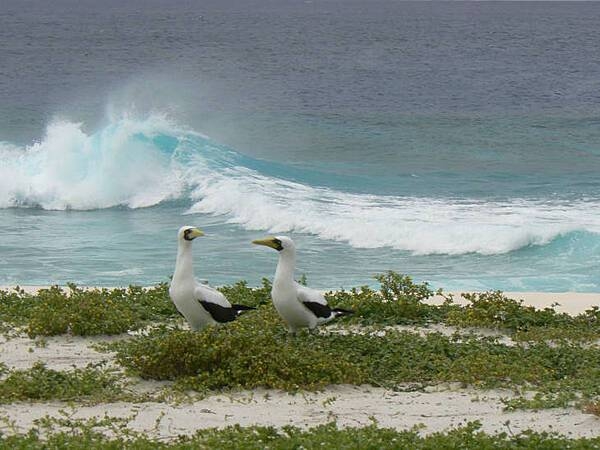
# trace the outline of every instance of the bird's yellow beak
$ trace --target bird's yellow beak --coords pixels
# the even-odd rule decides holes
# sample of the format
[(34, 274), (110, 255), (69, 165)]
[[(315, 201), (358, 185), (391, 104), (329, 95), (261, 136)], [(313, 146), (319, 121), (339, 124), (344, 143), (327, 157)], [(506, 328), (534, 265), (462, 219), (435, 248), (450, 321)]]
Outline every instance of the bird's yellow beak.
[(194, 238), (204, 236), (204, 232), (198, 228), (194, 228), (190, 230), (189, 235), (190, 238)]
[(261, 245), (273, 248), (273, 249), (280, 250), (280, 244), (278, 244), (278, 240), (275, 237), (269, 236), (266, 237), (262, 239), (254, 240), (253, 239), (252, 243), (257, 245)]

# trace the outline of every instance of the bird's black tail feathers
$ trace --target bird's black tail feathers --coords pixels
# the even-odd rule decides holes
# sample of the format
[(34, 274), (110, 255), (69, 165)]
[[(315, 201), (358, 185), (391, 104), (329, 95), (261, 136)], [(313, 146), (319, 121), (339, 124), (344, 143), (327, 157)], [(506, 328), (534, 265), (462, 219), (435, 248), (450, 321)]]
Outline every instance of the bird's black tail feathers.
[(235, 310), (237, 315), (239, 315), (249, 310), (253, 310), (257, 309), (254, 307), (238, 304), (232, 304), (232, 309)]
[(332, 310), (334, 313), (336, 317), (347, 316), (345, 315), (350, 315), (354, 314), (354, 311), (352, 310), (341, 308), (333, 308)]

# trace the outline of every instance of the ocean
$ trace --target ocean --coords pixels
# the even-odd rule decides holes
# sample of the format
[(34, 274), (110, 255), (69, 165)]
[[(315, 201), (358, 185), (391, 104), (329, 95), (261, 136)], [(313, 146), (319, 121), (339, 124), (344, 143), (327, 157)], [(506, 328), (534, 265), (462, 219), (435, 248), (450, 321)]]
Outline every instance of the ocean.
[(376, 284), (373, 276), (391, 269), (445, 290), (600, 291), (600, 2), (417, 2), (344, 0), (68, 1), (2, 1), (0, 13), (0, 284), (42, 285), (72, 283), (97, 286), (148, 285), (168, 281), (174, 267), (177, 228), (195, 224), (207, 233), (194, 244), (196, 277), (216, 285), (244, 280), (253, 285), (274, 274), (277, 254), (249, 243), (267, 234), (291, 235), (298, 245), (298, 276), (306, 275), (309, 286), (334, 289)]

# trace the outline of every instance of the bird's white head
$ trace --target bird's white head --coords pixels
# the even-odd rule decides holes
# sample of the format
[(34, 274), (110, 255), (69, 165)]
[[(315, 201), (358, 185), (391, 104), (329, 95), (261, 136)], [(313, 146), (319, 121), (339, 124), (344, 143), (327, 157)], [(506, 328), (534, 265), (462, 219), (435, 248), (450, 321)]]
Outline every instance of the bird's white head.
[(204, 235), (204, 233), (198, 228), (191, 226), (184, 226), (179, 229), (178, 234), (178, 242), (191, 242), (196, 238)]
[(282, 254), (295, 254), (295, 245), (292, 239), (288, 237), (284, 236), (268, 236), (264, 238), (252, 241), (253, 244), (266, 246), (272, 248), (276, 250)]

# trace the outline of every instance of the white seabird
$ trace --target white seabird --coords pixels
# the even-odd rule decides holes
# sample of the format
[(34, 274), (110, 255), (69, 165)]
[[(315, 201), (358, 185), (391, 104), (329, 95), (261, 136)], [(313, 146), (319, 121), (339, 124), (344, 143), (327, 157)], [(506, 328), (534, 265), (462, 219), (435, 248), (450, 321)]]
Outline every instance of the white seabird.
[(287, 325), (290, 332), (294, 333), (301, 328), (313, 329), (318, 325), (329, 321), (339, 316), (351, 314), (354, 312), (340, 308), (330, 308), (323, 294), (316, 290), (308, 288), (294, 281), (294, 273), (296, 261), (296, 249), (292, 238), (280, 236), (274, 237), (270, 236), (263, 239), (253, 241), (254, 244), (270, 247), (279, 252), (279, 259), (271, 291), (274, 307)]
[(175, 270), (169, 289), (169, 295), (178, 310), (185, 318), (193, 330), (198, 330), (208, 325), (233, 321), (240, 314), (246, 310), (256, 309), (242, 305), (232, 305), (222, 293), (207, 285), (197, 282), (194, 276), (192, 260), (192, 240), (205, 234), (200, 229), (190, 226), (182, 226), (178, 232), (178, 249)]

